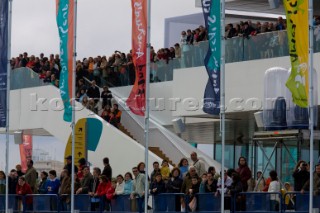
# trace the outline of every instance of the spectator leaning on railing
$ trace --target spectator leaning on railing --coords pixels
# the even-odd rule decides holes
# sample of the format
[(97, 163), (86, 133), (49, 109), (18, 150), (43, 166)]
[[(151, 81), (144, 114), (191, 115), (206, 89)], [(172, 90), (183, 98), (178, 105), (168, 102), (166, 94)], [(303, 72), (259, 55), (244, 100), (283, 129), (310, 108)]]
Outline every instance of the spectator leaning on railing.
[[(75, 194), (83, 196), (87, 195), (91, 202), (91, 211), (100, 211), (101, 204), (106, 206), (106, 210), (110, 210), (110, 203), (119, 196), (126, 195), (130, 195), (131, 199), (142, 198), (137, 200), (138, 204), (142, 206), (145, 195), (145, 184), (144, 162), (139, 163), (140, 172), (137, 166), (132, 169), (135, 176), (134, 181), (130, 172), (127, 172), (123, 177), (120, 173), (115, 181), (112, 177), (111, 173), (108, 179), (105, 175), (100, 175), (101, 171), (98, 167), (93, 168), (93, 177), (91, 174), (88, 166), (83, 166), (81, 173), (75, 174)], [(202, 195), (194, 200), (198, 192), (203, 193), (209, 193), (218, 197), (221, 190), (221, 178), (217, 181), (214, 177), (211, 166), (209, 172), (202, 175), (202, 180), (200, 179), (194, 166), (190, 166), (187, 174), (183, 180), (180, 177), (180, 168), (172, 168), (170, 176), (165, 184), (161, 174), (161, 170), (156, 166), (153, 175), (154, 179), (150, 181), (150, 187), (149, 192), (155, 196), (165, 193), (177, 193), (181, 192), (185, 194), (184, 196), (175, 196), (175, 209), (178, 211), (188, 208), (192, 211), (197, 210), (197, 204), (202, 201)], [(68, 211), (70, 207), (71, 179), (68, 170), (65, 169), (61, 171), (60, 181), (56, 177), (56, 170), (49, 171), (50, 177), (48, 181), (46, 178), (46, 171), (41, 172), (41, 182), (35, 187), (40, 190), (35, 193), (58, 195), (61, 210)], [(226, 208), (230, 209), (231, 203), (235, 201), (237, 210), (244, 210), (247, 202), (250, 198), (238, 193), (245, 191), (242, 180), (245, 176), (243, 172), (238, 173), (233, 169), (229, 169), (225, 174), (225, 200)], [(279, 209), (280, 205), (280, 199), (283, 199), (283, 203), (289, 208), (294, 208), (294, 196), (288, 195), (285, 197), (280, 196), (280, 192), (284, 193), (284, 189), (280, 191), (280, 184), (275, 171), (270, 171), (270, 183), (266, 187), (266, 191), (272, 194), (266, 194), (270, 199), (270, 209), (275, 210)], [(15, 189), (15, 193), (19, 195), (33, 195), (30, 185), (26, 182), (24, 177), (21, 177)], [(314, 179), (314, 195), (320, 195), (320, 164), (315, 166)], [(26, 204), (26, 208), (32, 211), (32, 196), (28, 196), (26, 199), (21, 197), (20, 204)], [(54, 212), (57, 208), (55, 199), (50, 199), (50, 210)], [(309, 178), (301, 189), (302, 193), (309, 190)], [(4, 178), (0, 171), (0, 193), (6, 184), (2, 181)], [(286, 192), (290, 192), (290, 183), (286, 183)], [(9, 176), (13, 178), (17, 175), (14, 169)], [(188, 196), (188, 203), (185, 203), (185, 197)], [(82, 181), (79, 180), (79, 176), (83, 176)], [(186, 161), (183, 158), (181, 162)], [(155, 162), (154, 165), (160, 165)], [(108, 201), (103, 204), (104, 200)], [(13, 188), (12, 184), (9, 188)], [(292, 199), (293, 203), (290, 203)]]
[[(21, 196), (28, 195), (32, 195), (33, 193), (33, 192), (30, 186), (26, 181), (24, 177), (19, 177), (18, 182), (16, 189), (16, 194)], [(25, 198), (26, 210), (32, 210), (33, 208), (33, 200), (31, 196), (29, 196)], [(23, 203), (23, 201), (22, 197), (18, 197), (18, 201), (19, 209), (22, 209)]]
[[(315, 196), (316, 196), (320, 195), (320, 164), (317, 164), (315, 167), (315, 172), (313, 174), (313, 192)], [(305, 191), (309, 191), (310, 181), (309, 179), (304, 185), (302, 188), (301, 192), (304, 193)]]

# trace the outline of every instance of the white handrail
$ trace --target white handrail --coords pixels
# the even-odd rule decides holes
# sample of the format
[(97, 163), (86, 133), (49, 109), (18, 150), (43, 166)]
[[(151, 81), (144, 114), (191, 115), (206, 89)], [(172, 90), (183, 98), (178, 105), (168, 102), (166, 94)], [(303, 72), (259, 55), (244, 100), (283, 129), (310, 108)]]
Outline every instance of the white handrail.
[[(159, 130), (159, 131), (170, 143), (182, 156), (187, 158), (189, 159), (190, 154), (193, 152), (197, 152), (198, 155), (200, 159), (204, 161), (207, 167), (210, 166), (215, 166), (216, 169), (220, 169), (221, 165), (216, 161), (211, 158), (200, 150), (199, 150), (192, 146), (182, 139), (167, 129), (157, 122), (158, 118), (156, 120), (152, 114), (150, 114), (150, 128)], [(112, 91), (113, 96), (119, 104), (123, 109), (126, 109), (126, 105), (122, 98), (122, 97), (119, 96), (115, 90), (111, 89)], [(130, 111), (125, 110), (131, 118), (136, 121), (137, 125), (138, 123), (141, 128), (144, 128), (140, 120)], [(184, 145), (181, 144), (183, 143)]]

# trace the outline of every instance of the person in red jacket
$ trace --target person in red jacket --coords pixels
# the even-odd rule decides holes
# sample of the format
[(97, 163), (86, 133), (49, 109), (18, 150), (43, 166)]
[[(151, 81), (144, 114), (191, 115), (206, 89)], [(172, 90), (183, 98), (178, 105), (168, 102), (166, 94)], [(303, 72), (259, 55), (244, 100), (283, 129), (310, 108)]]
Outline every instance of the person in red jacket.
[(236, 171), (240, 176), (243, 189), (243, 190), (245, 193), (248, 189), (248, 180), (252, 178), (252, 174), (251, 171), (248, 166), (247, 161), (245, 157), (240, 157), (238, 162), (238, 166), (239, 166), (236, 170)]
[(109, 182), (107, 178), (105, 175), (101, 175), (99, 178), (99, 182), (100, 182), (97, 189), (96, 194), (95, 192), (94, 197), (99, 197), (106, 196), (108, 190), (111, 186), (110, 180)]
[[(26, 181), (24, 177), (19, 177), (17, 186), (16, 187), (16, 194), (18, 195), (25, 196), (23, 195), (33, 194), (33, 193), (30, 186)], [(31, 196), (27, 196), (25, 200), (26, 208), (27, 211), (32, 211), (33, 207), (33, 198)]]
[(111, 183), (111, 187), (108, 188), (106, 195), (107, 201), (108, 201), (110, 202), (113, 198), (115, 194), (115, 190), (117, 183), (117, 181), (116, 180), (112, 180)]
[(106, 196), (106, 208), (108, 211), (111, 207), (111, 200), (114, 198), (115, 194), (115, 190), (117, 183), (117, 181), (116, 180), (112, 180), (111, 183), (110, 187), (107, 189)]
[[(107, 195), (107, 192), (110, 187), (111, 189), (111, 183), (105, 175), (101, 175), (99, 178), (99, 184), (97, 189), (94, 195), (92, 196), (97, 197), (101, 197), (101, 198)], [(110, 210), (110, 206), (107, 202), (106, 209), (104, 209), (108, 211)]]

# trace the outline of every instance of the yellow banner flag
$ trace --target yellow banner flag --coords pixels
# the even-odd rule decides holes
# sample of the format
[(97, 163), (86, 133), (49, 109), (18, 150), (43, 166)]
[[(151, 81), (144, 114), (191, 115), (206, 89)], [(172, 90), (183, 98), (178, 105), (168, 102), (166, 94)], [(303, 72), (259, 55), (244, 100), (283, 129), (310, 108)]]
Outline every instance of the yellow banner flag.
[[(86, 129), (86, 118), (84, 118), (77, 121), (75, 128), (75, 154), (74, 158), (75, 160), (75, 166), (81, 158), (85, 158), (87, 161), (87, 156)], [(71, 155), (72, 151), (72, 134), (70, 134), (68, 141), (68, 142), (66, 145), (65, 154), (65, 158)], [(66, 164), (66, 159), (65, 162)]]
[(291, 74), (287, 80), (286, 85), (291, 92), (293, 98), (293, 102), (297, 105), (304, 108), (308, 107), (308, 50), (309, 44), (308, 7), (308, 0), (285, 0), (283, 1), (286, 12), (289, 53), (291, 62)]

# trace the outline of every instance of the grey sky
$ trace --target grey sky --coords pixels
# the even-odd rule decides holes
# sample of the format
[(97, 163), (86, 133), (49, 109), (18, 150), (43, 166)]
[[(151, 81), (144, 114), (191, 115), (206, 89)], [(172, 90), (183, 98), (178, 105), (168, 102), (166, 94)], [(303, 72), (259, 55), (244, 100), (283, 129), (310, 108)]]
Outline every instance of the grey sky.
[[(33, 136), (33, 149), (41, 149), (49, 153), (53, 160), (55, 160), (63, 162), (64, 159), (65, 143), (60, 142), (60, 141), (53, 137)], [(19, 145), (15, 144), (13, 136), (11, 134), (10, 139), (10, 151), (9, 158), (10, 156), (9, 163), (9, 169), (13, 169), (14, 168), (16, 164), (21, 164), (20, 157)], [(0, 170), (5, 170), (5, 166), (6, 162), (5, 155), (6, 148), (5, 141), (6, 143), (6, 138), (4, 134), (0, 134)]]
[[(127, 52), (131, 49), (131, 0), (78, 0), (78, 29), (77, 50), (79, 59), (90, 56), (103, 55), (109, 55), (116, 50)], [(51, 53), (58, 53), (59, 41), (55, 15), (55, 0), (13, 0), (13, 7), (12, 46), (12, 56), (16, 56), (25, 51), (37, 55), (42, 52), (47, 55)], [(200, 8), (195, 8), (195, 0), (152, 0), (151, 43), (156, 49), (162, 47), (164, 42), (164, 18), (201, 12)]]

